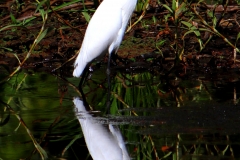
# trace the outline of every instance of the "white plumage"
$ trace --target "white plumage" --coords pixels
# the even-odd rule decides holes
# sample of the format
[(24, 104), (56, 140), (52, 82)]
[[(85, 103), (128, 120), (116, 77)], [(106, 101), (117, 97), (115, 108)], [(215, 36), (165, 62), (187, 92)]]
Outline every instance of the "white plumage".
[(81, 117), (78, 117), (84, 136), (88, 149), (93, 159), (94, 160), (130, 160), (130, 158), (126, 149), (125, 144), (120, 131), (118, 127), (111, 124), (105, 125), (98, 122), (87, 112), (85, 106), (84, 106), (82, 101), (78, 98), (74, 98), (74, 100), (73, 101), (78, 111), (79, 114), (80, 112)]
[(91, 19), (87, 28), (81, 48), (77, 58), (74, 64), (73, 76), (80, 77), (84, 69), (87, 65), (89, 63), (94, 59), (108, 52), (109, 54), (116, 53), (121, 43), (126, 27), (131, 15), (135, 8), (137, 0), (104, 0), (97, 9)]

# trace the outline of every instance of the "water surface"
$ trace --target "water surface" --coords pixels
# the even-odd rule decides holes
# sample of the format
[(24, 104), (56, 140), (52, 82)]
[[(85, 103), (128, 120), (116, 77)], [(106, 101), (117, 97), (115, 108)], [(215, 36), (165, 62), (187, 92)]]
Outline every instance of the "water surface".
[[(119, 126), (127, 147), (129, 154), (132, 159), (159, 159), (163, 158), (170, 159), (237, 159), (240, 157), (239, 153), (240, 133), (239, 127), (240, 123), (240, 112), (238, 100), (239, 92), (239, 81), (230, 82), (222, 80), (211, 80), (195, 76), (182, 79), (172, 76), (167, 77), (160, 74), (155, 74), (144, 71), (142, 72), (132, 72), (124, 73), (118, 70), (114, 71), (112, 75), (111, 93), (111, 101), (110, 114), (106, 114), (108, 111), (106, 107), (108, 90), (106, 81), (105, 68), (100, 68), (87, 77), (82, 88), (88, 103), (94, 112), (92, 112), (98, 122), (102, 124), (111, 124)], [(23, 70), (5, 83), (1, 84), (0, 122), (0, 159), (41, 159), (41, 151), (45, 152), (50, 159), (91, 159), (87, 149), (79, 123), (77, 119), (82, 117), (77, 113), (73, 101), (73, 97), (82, 97), (78, 90), (78, 84), (81, 79), (69, 77), (61, 77), (48, 73), (30, 73)]]

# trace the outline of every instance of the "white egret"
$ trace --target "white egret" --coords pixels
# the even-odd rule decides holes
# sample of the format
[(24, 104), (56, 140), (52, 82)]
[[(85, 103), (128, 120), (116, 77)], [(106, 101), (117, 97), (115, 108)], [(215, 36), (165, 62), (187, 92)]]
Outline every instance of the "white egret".
[(87, 111), (82, 101), (78, 98), (74, 98), (74, 100), (73, 101), (76, 107), (78, 112), (81, 116), (81, 118), (78, 114), (77, 117), (80, 123), (83, 133), (87, 147), (93, 159), (94, 160), (130, 160), (125, 144), (120, 131), (118, 127), (111, 124), (105, 125), (100, 123), (96, 121), (92, 115)]
[(104, 0), (97, 9), (91, 19), (87, 28), (81, 48), (77, 58), (74, 64), (73, 76), (80, 77), (84, 70), (92, 60), (104, 54), (109, 53), (108, 66), (107, 74), (109, 75), (110, 73), (109, 69), (110, 65), (110, 58), (112, 53), (116, 53), (121, 43), (128, 22), (136, 6), (137, 0)]

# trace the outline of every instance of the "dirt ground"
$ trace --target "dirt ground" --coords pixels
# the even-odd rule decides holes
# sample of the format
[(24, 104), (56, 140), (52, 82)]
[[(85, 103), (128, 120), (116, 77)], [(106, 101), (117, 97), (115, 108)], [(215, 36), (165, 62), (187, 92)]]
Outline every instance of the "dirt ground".
[[(179, 76), (183, 76), (189, 73), (193, 70), (205, 73), (211, 73), (220, 69), (222, 70), (238, 72), (239, 64), (239, 54), (236, 49), (240, 44), (238, 35), (240, 31), (240, 8), (234, 1), (226, 6), (222, 5), (201, 5), (191, 4), (191, 6), (195, 6), (199, 16), (193, 14), (194, 11), (188, 8), (178, 15), (178, 19), (174, 19), (169, 12), (163, 5), (152, 0), (143, 17), (125, 36), (121, 46), (118, 52), (118, 56), (112, 65), (123, 66), (126, 68), (138, 68), (156, 72), (168, 72), (174, 69)], [(80, 3), (75, 3), (48, 14), (48, 18), (44, 28), (47, 29), (47, 33), (44, 37), (35, 47), (30, 56), (22, 66), (23, 69), (58, 71), (54, 69), (61, 67), (60, 70), (66, 70), (66, 74), (70, 76), (69, 70), (73, 69), (71, 59), (77, 52), (81, 46), (87, 23), (83, 13), (81, 12), (84, 6)], [(36, 8), (31, 1), (25, 2), (23, 6), (19, 9), (14, 1), (7, 0), (0, 3), (0, 23), (0, 66), (4, 67), (11, 73), (19, 64), (18, 58), (21, 61), (25, 58), (38, 34), (43, 24), (41, 14), (35, 13)], [(89, 15), (93, 14), (94, 5), (92, 1), (86, 1), (85, 6), (88, 10)], [(144, 11), (136, 12), (132, 15), (131, 24), (137, 21)], [(216, 24), (212, 31), (210, 26), (214, 26), (213, 18), (206, 13), (213, 10)], [(62, 5), (62, 1), (51, 1), (52, 8)], [(24, 26), (22, 23), (31, 17), (36, 17)], [(192, 24), (189, 28), (183, 25), (182, 21)], [(200, 35), (194, 34), (197, 32), (189, 31), (194, 28), (199, 31)], [(210, 25), (208, 26), (202, 22), (201, 16)], [(213, 33), (215, 28), (221, 35)], [(107, 62), (107, 56), (102, 62)]]

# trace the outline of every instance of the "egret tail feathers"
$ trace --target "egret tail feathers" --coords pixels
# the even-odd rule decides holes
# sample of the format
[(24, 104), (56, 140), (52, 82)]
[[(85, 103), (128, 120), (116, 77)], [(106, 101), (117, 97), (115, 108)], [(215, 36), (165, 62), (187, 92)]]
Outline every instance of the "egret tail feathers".
[(79, 77), (83, 74), (82, 73), (87, 65), (86, 61), (82, 60), (81, 57), (78, 56), (74, 64), (74, 68), (73, 75), (75, 77)]

